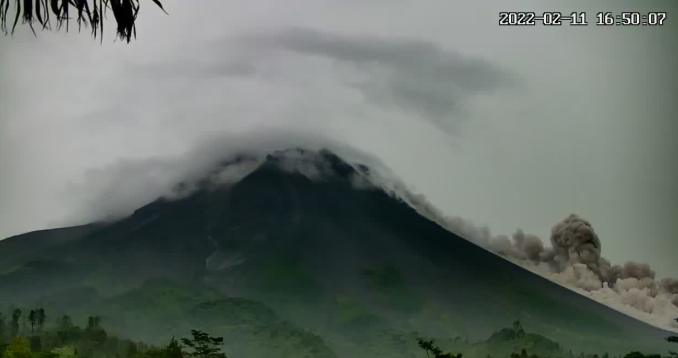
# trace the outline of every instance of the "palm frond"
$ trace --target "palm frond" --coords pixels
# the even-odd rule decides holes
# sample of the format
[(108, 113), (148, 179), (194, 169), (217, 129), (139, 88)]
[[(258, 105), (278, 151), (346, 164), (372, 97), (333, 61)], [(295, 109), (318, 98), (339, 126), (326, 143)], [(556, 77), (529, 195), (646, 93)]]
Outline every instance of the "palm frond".
[[(56, 20), (56, 31), (59, 31), (65, 23), (67, 32), (71, 18), (69, 14), (71, 9), (77, 14), (76, 20), (78, 25), (78, 31), (81, 31), (83, 25), (91, 28), (91, 33), (94, 38), (102, 37), (107, 11), (112, 10), (116, 24), (116, 37), (128, 43), (132, 40), (132, 37), (136, 38), (136, 22), (140, 7), (140, 2), (149, 0), (0, 0), (0, 32), (13, 35), (20, 18), (23, 25), (28, 25), (35, 35), (34, 23), (41, 25), (43, 30), (52, 30), (51, 21), (51, 14)], [(14, 11), (14, 16), (9, 19), (12, 23), (11, 32), (8, 26), (8, 17), (12, 6)], [(152, 0), (163, 12), (167, 13), (159, 0)]]

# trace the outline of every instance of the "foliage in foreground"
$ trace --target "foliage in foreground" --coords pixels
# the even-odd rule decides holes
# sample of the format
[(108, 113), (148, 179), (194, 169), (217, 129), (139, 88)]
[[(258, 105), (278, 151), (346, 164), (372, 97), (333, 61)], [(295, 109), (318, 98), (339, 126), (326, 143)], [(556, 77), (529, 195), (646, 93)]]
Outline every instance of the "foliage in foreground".
[(160, 348), (150, 347), (144, 344), (109, 336), (99, 324), (99, 317), (90, 317), (87, 329), (81, 330), (75, 326), (71, 325), (69, 319), (65, 317), (55, 332), (44, 332), (27, 337), (17, 335), (10, 339), (9, 344), (0, 344), (0, 358), (57, 358), (61, 357), (84, 358), (124, 357), (131, 358), (229, 358), (220, 350), (223, 343), (223, 337), (212, 337), (207, 333), (197, 330), (191, 330), (191, 338), (182, 338), (183, 346), (173, 337), (168, 345)]
[[(52, 30), (52, 17), (56, 18), (56, 29), (60, 30), (65, 23), (68, 32), (72, 13), (77, 15), (76, 20), (80, 31), (82, 25), (90, 26), (93, 37), (102, 36), (104, 28), (104, 20), (109, 9), (113, 12), (114, 18), (117, 25), (117, 37), (129, 43), (132, 37), (136, 37), (136, 28), (135, 24), (140, 8), (140, 0), (0, 0), (0, 31), (13, 34), (19, 21), (23, 24), (27, 24), (35, 34), (34, 25), (40, 25), (43, 30)], [(152, 0), (161, 10), (165, 11), (159, 0)], [(13, 2), (14, 17), (9, 19), (10, 7)], [(12, 22), (11, 32), (8, 26), (8, 19)]]
[(423, 338), (417, 338), (418, 346), (426, 352), (427, 356), (434, 358), (462, 358), (462, 354), (453, 355), (452, 353), (445, 353), (438, 347), (433, 344), (435, 342), (432, 340), (427, 340)]
[[(11, 319), (8, 325), (4, 317), (0, 313), (0, 358), (220, 358), (229, 358), (221, 348), (224, 344), (224, 337), (214, 337), (200, 330), (192, 329), (190, 337), (178, 340), (173, 337), (166, 346), (157, 347), (109, 335), (103, 327), (99, 316), (88, 316), (86, 328), (80, 328), (74, 324), (69, 316), (65, 315), (57, 319), (53, 329), (45, 329), (46, 314), (43, 308), (32, 310), (25, 317), (21, 309), (15, 308), (11, 310)], [(441, 358), (463, 358), (462, 354), (445, 352), (430, 339), (420, 337), (415, 339), (421, 353), (416, 357)], [(522, 328), (519, 322), (515, 322), (512, 328), (508, 328), (494, 334), (488, 341), (497, 340), (516, 343), (529, 336)], [(567, 354), (555, 353), (561, 350), (540, 354), (537, 346), (533, 346), (529, 355), (527, 350), (518, 348), (506, 358), (574, 358), (571, 352)], [(619, 356), (614, 358), (661, 358), (661, 355), (648, 355), (638, 352), (632, 352), (624, 356)], [(581, 354), (578, 358), (611, 358), (606, 354), (602, 356)], [(667, 342), (678, 343), (678, 337), (667, 337)], [(375, 356), (386, 357), (391, 355), (377, 352)], [(478, 351), (466, 354), (471, 357), (479, 355)], [(670, 351), (670, 358), (678, 358), (676, 353)], [(303, 357), (318, 357), (317, 352)], [(231, 353), (235, 352), (237, 347), (231, 347)], [(240, 350), (240, 354), (253, 353)], [(494, 355), (500, 358), (505, 353)], [(19, 324), (23, 316), (24, 325)], [(493, 358), (488, 354), (485, 358)], [(231, 341), (230, 345), (238, 344)], [(415, 342), (411, 341), (413, 348)]]
[[(678, 344), (678, 336), (673, 336), (666, 338), (666, 340), (671, 343), (674, 343)], [(678, 358), (678, 352), (670, 351), (669, 354), (670, 354), (672, 358)], [(677, 317), (676, 322), (678, 322), (678, 318)]]

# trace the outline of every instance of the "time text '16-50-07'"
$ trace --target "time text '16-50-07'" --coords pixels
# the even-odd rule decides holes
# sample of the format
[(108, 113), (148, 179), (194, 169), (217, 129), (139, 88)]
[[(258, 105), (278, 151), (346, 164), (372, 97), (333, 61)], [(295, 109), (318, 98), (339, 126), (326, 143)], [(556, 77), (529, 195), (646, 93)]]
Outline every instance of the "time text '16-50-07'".
[(569, 13), (557, 12), (544, 12), (540, 13), (532, 12), (499, 12), (499, 25), (504, 26), (534, 26), (538, 25), (551, 26), (586, 26), (590, 25), (601, 26), (661, 26), (665, 24), (667, 17), (667, 12), (598, 12), (590, 19), (586, 12), (573, 12)]

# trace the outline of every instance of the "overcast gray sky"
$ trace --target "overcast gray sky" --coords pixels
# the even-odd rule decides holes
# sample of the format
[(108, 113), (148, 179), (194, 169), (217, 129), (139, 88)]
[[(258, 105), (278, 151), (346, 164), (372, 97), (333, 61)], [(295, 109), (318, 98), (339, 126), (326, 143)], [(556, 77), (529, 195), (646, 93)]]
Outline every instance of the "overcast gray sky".
[[(113, 166), (122, 159), (177, 156), (193, 148), (204, 135), (254, 130), (265, 125), (326, 134), (380, 158), (402, 179), (446, 213), (489, 225), (493, 233), (510, 233), (520, 227), (547, 240), (552, 226), (572, 212), (590, 220), (601, 238), (604, 256), (617, 264), (629, 260), (650, 263), (661, 276), (678, 277), (678, 220), (677, 109), (678, 85), (675, 48), (678, 11), (670, 2), (654, 2), (639, 9), (634, 2), (550, 2), (548, 7), (538, 1), (507, 2), (289, 0), (243, 1), (201, 0), (199, 9), (192, 2), (164, 0), (169, 17), (149, 4), (143, 7), (138, 25), (139, 40), (129, 45), (113, 41), (109, 31), (102, 46), (84, 33), (40, 33), (36, 39), (25, 26), (13, 37), (0, 38), (0, 238), (86, 219), (88, 199), (100, 195), (101, 186), (87, 184), (90, 171)], [(498, 27), (498, 11), (586, 11), (592, 23), (597, 11), (618, 11), (624, 9), (669, 11), (666, 26), (654, 28), (544, 27)], [(145, 185), (132, 181), (131, 194)]]

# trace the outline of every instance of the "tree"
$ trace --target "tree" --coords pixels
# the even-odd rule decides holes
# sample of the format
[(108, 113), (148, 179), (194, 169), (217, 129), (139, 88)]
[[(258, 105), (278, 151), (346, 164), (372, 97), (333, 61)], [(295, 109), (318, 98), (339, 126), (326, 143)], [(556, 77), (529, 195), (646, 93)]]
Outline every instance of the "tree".
[(649, 357), (645, 355), (640, 352), (634, 351), (635, 352), (631, 352), (624, 356), (624, 358), (645, 358)]
[[(678, 343), (678, 336), (669, 336), (671, 337), (667, 337), (666, 340), (671, 343)], [(678, 358), (678, 352), (671, 351), (669, 352), (672, 358)], [(678, 322), (678, 318), (676, 318), (675, 321)]]
[[(671, 343), (678, 343), (678, 336), (673, 336), (666, 338), (667, 341)], [(669, 352), (672, 358), (678, 358), (678, 352), (671, 351)], [(678, 319), (675, 320), (678, 322)]]
[(29, 320), (31, 327), (31, 332), (34, 332), (35, 325), (37, 324), (37, 314), (35, 310), (31, 310), (29, 313)]
[(43, 308), (39, 308), (37, 312), (37, 325), (39, 330), (43, 330), (46, 319), (46, 313), (44, 309)]
[(71, 319), (69, 315), (64, 315), (58, 320), (57, 327), (57, 336), (61, 344), (67, 343), (71, 337), (70, 333), (74, 326)]
[[(65, 23), (67, 32), (69, 29), (69, 22), (72, 18), (69, 11), (74, 11), (77, 15), (78, 32), (83, 24), (91, 27), (91, 33), (94, 38), (103, 34), (104, 26), (104, 20), (109, 9), (113, 12), (114, 19), (117, 24), (116, 37), (129, 43), (132, 37), (136, 38), (136, 28), (135, 24), (140, 8), (140, 0), (0, 0), (0, 30), (6, 34), (10, 32), (7, 26), (7, 17), (10, 12), (10, 4), (14, 4), (14, 15), (12, 20), (11, 33), (13, 35), (20, 18), (22, 24), (27, 24), (35, 35), (34, 23), (40, 24), (43, 30), (52, 30), (51, 15), (56, 19), (56, 31), (60, 30)], [(163, 12), (167, 13), (159, 0), (152, 0)]]
[(223, 345), (223, 337), (212, 337), (208, 334), (204, 332), (196, 330), (191, 330), (192, 338), (193, 339), (183, 338), (181, 340), (183, 344), (193, 349), (194, 351), (191, 355), (197, 358), (227, 358), (225, 354), (221, 352), (221, 348), (219, 346)]
[[(1, 311), (0, 314), (0, 345), (6, 342), (6, 326), (5, 319)], [(1, 354), (0, 356), (1, 358)]]
[(128, 358), (132, 358), (137, 356), (138, 354), (138, 349), (135, 343), (130, 343), (126, 351), (126, 357)]
[(12, 316), (11, 329), (11, 333), (12, 337), (17, 336), (19, 333), (19, 321), (21, 317), (22, 313), (22, 311), (18, 308), (13, 311)]
[(163, 356), (166, 358), (183, 358), (184, 354), (184, 353), (181, 346), (177, 340), (173, 337), (172, 338), (170, 342), (167, 347), (165, 347)]
[(172, 337), (171, 341), (166, 347), (159, 349), (152, 349), (146, 352), (145, 351), (145, 356), (149, 358), (184, 358), (184, 353), (182, 347), (176, 339)]
[(89, 316), (88, 319), (88, 324), (87, 329), (93, 330), (95, 329), (99, 329), (101, 328), (100, 324), (101, 322), (101, 318), (98, 316)]
[(13, 338), (10, 342), (3, 355), (3, 358), (31, 358), (31, 351), (28, 342), (25, 338), (17, 336)]
[(66, 315), (63, 315), (61, 319), (59, 321), (58, 326), (59, 330), (70, 330), (73, 326), (72, 320), (70, 316)]
[(525, 332), (520, 321), (518, 320), (513, 323), (513, 332), (514, 332), (516, 337), (524, 336), (525, 334)]
[(90, 316), (88, 319), (88, 326), (85, 332), (87, 337), (88, 345), (92, 347), (101, 345), (105, 342), (107, 338), (107, 334), (105, 330), (101, 327), (100, 322), (100, 316)]
[(434, 345), (434, 340), (426, 340), (422, 338), (417, 338), (418, 344), (421, 349), (425, 350), (428, 357), (433, 358), (462, 358), (462, 354), (453, 355), (452, 353), (445, 353), (438, 347)]

